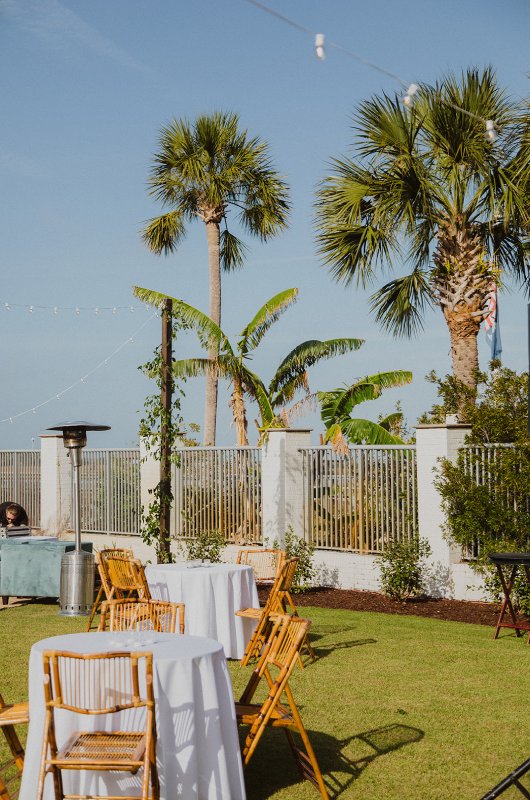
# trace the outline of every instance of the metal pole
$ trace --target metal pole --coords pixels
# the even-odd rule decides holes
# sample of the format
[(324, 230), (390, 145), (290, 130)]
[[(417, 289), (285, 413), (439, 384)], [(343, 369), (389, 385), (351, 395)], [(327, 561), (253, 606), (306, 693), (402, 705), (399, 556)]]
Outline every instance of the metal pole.
[(527, 392), (528, 404), (528, 424), (527, 431), (529, 439), (530, 437), (530, 304), (529, 302), (527, 307), (528, 315), (528, 371), (528, 388)]
[(80, 505), (80, 494), (79, 471), (82, 456), (80, 448), (72, 448), (70, 451), (70, 457), (72, 460), (72, 476), (74, 524), (75, 540), (75, 552), (79, 554), (82, 550), (81, 544)]

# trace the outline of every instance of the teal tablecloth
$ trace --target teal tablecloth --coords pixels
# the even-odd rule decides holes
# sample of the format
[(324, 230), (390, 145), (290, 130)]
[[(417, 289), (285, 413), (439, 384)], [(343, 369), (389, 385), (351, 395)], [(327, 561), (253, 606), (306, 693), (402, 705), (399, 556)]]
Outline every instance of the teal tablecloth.
[[(0, 596), (36, 597), (58, 597), (60, 590), (60, 572), (61, 560), (64, 553), (75, 548), (75, 542), (54, 539), (39, 541), (38, 537), (31, 538), (23, 537), (18, 541), (15, 536), (11, 539), (0, 539)], [(91, 542), (83, 542), (82, 549), (91, 552), (93, 546)]]

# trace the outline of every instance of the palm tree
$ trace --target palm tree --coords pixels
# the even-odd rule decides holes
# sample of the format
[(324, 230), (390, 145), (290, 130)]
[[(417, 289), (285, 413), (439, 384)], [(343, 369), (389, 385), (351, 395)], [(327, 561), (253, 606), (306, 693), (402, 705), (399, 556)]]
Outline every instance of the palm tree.
[[(217, 112), (210, 115), (200, 115), (192, 125), (188, 120), (175, 120), (162, 129), (149, 183), (151, 192), (169, 211), (149, 221), (142, 233), (145, 243), (156, 254), (169, 254), (177, 248), (186, 233), (186, 223), (199, 218), (205, 225), (208, 250), (210, 293), (209, 315), (217, 326), (221, 326), (221, 268), (227, 271), (241, 267), (246, 248), (242, 241), (228, 229), (227, 218), (229, 211), (235, 210), (239, 222), (243, 230), (266, 241), (285, 227), (289, 207), (287, 186), (272, 167), (267, 144), (256, 137), (250, 139), (246, 131), (240, 131), (238, 114)], [(206, 381), (204, 444), (215, 444), (218, 376), (215, 370), (209, 370)], [(216, 345), (212, 339), (207, 356), (214, 361), (217, 354)]]
[[(493, 71), (470, 69), (458, 80), (450, 74), (434, 86), (422, 85), (410, 111), (397, 98), (384, 95), (362, 103), (354, 119), (357, 143), (355, 159), (334, 160), (334, 174), (324, 180), (317, 193), (317, 218), (319, 249), (336, 280), (348, 284), (353, 280), (365, 287), (379, 268), (393, 268), (405, 249), (412, 268), (409, 274), (389, 281), (371, 296), (372, 309), (382, 326), (396, 335), (411, 335), (421, 330), (424, 310), (430, 305), (441, 309), (450, 335), (453, 374), (457, 380), (475, 391), (478, 366), (477, 335), (484, 316), (485, 298), (491, 281), (500, 286), (503, 272), (511, 273), (519, 285), (530, 288), (528, 265), (529, 123), (498, 87)], [(486, 137), (485, 120), (495, 120), (496, 142)]]
[[(227, 336), (207, 315), (183, 301), (172, 298), (174, 313), (185, 323), (195, 330), (202, 341), (216, 342), (217, 348), (216, 361), (206, 358), (190, 358), (173, 362), (173, 375), (178, 378), (206, 375), (213, 370), (232, 383), (231, 407), (239, 445), (248, 445), (245, 395), (256, 401), (260, 410), (262, 420), (260, 428), (267, 428), (280, 420), (279, 412), (301, 388), (308, 392), (307, 369), (318, 361), (358, 349), (364, 340), (345, 338), (324, 341), (312, 340), (298, 345), (282, 362), (267, 388), (260, 377), (248, 368), (247, 363), (268, 330), (287, 308), (296, 301), (298, 290), (292, 287), (276, 295), (265, 303), (241, 332), (235, 345), (231, 345)], [(134, 293), (139, 299), (159, 307), (168, 299), (167, 295), (139, 287), (134, 287)]]
[(400, 386), (410, 383), (412, 379), (412, 372), (398, 370), (389, 372), (375, 374), (356, 381), (352, 385), (325, 392), (318, 392), (318, 398), (321, 410), (321, 417), (326, 427), (325, 442), (331, 442), (336, 449), (343, 450), (347, 447), (346, 441), (355, 444), (369, 444), (378, 445), (403, 444), (402, 440), (394, 431), (400, 426), (403, 416), (400, 412), (394, 412), (376, 423), (367, 419), (351, 418), (354, 407), (363, 402), (379, 398), (384, 389)]

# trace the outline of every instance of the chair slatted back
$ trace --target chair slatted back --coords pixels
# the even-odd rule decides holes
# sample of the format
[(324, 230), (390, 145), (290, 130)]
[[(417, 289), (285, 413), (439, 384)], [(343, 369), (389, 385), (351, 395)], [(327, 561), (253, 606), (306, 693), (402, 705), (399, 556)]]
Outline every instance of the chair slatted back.
[(91, 630), (93, 619), (99, 608), (103, 599), (109, 600), (114, 597), (120, 598), (124, 596), (122, 592), (112, 587), (108, 572), (107, 561), (109, 557), (117, 556), (122, 557), (133, 558), (133, 550), (126, 548), (107, 548), (96, 553), (96, 563), (100, 579), (100, 586), (92, 608), (87, 627), (87, 631)]
[(291, 586), (293, 577), (298, 565), (298, 558), (293, 558), (284, 562), (280, 570), (269, 594), (265, 605), (262, 610), (256, 627), (248, 643), (243, 657), (241, 662), (242, 666), (247, 665), (250, 659), (259, 656), (263, 647), (271, 633), (273, 628), (271, 618), (271, 614), (284, 614), (285, 612), (282, 602), (283, 595), (280, 593), (286, 590), (279, 587)]
[(134, 558), (133, 551), (127, 548), (107, 548), (96, 553), (96, 562), (106, 600), (111, 600), (115, 595), (116, 588), (113, 587), (109, 576), (107, 563), (109, 558), (119, 557), (120, 558)]
[(253, 567), (256, 583), (273, 583), (275, 580), (286, 558), (285, 551), (278, 549), (269, 549), (262, 548), (258, 549), (241, 549), (238, 554), (237, 563)]
[(103, 602), (102, 606), (99, 630), (103, 631), (107, 629), (111, 631), (127, 631), (134, 630), (138, 631), (151, 630), (159, 632), (176, 633), (177, 614), (179, 619), (179, 633), (183, 634), (185, 630), (184, 614), (186, 606), (182, 603), (175, 603), (158, 600), (149, 600), (141, 601), (120, 599)]
[[(64, 709), (75, 713), (95, 715), (116, 713), (131, 708), (154, 707), (154, 700), (152, 682), (152, 654), (147, 652), (111, 652), (86, 655), (62, 651), (44, 651), (43, 656), (45, 700), (47, 708)], [(138, 669), (140, 660), (145, 661), (145, 692), (141, 693)]]
[(143, 566), (139, 560), (133, 558), (121, 556), (112, 556), (107, 558), (107, 566), (109, 579), (114, 591), (114, 597), (121, 593), (121, 599), (126, 599), (135, 598), (141, 600), (146, 600), (151, 599), (150, 591), (148, 585)]

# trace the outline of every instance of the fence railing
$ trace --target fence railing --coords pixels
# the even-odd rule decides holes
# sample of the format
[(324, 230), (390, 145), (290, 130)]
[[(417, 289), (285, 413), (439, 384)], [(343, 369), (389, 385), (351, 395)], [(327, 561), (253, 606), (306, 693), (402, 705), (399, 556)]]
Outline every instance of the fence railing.
[[(462, 448), (463, 464), (466, 472), (477, 486), (486, 486), (491, 494), (495, 497), (496, 502), (505, 508), (521, 509), (528, 513), (530, 509), (530, 493), (528, 492), (523, 496), (510, 492), (504, 487), (497, 485), (496, 472), (506, 454), (513, 454), (518, 449), (514, 444), (504, 443), (493, 443), (495, 444), (469, 445)], [(480, 543), (476, 541), (471, 545), (463, 550), (463, 558), (470, 560), (480, 557)]]
[(98, 533), (140, 535), (140, 449), (84, 449), (83, 454), (83, 462), (80, 472), (80, 504), (82, 530), (88, 533)]
[(261, 450), (257, 447), (193, 447), (178, 450), (180, 464), (173, 469), (174, 515), (174, 530), (178, 538), (191, 539), (200, 532), (218, 530), (223, 534), (227, 542), (247, 543), (262, 543), (261, 514)]
[(345, 550), (363, 553), (381, 553), (389, 539), (409, 540), (418, 532), (416, 454), (414, 446), (356, 446), (349, 449), (347, 454), (341, 455), (329, 447), (303, 448), (304, 510), (305, 538), (317, 548)]
[(41, 505), (40, 500), (41, 496), (40, 451), (32, 450), (16, 450), (14, 451), (0, 451), (0, 497), (2, 501), (11, 500), (21, 505), (27, 512), (30, 526), (40, 528)]

